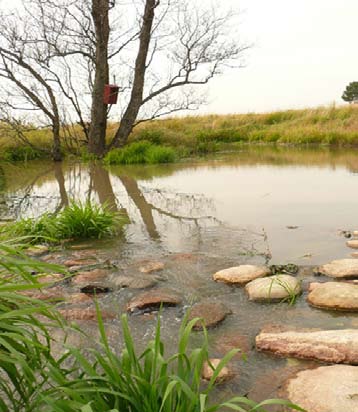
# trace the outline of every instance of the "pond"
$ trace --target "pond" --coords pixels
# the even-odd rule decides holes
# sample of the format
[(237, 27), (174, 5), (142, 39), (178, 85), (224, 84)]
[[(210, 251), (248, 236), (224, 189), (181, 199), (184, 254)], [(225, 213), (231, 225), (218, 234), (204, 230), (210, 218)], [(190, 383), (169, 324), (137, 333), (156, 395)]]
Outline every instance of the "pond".
[[(92, 199), (121, 212), (131, 220), (120, 237), (112, 240), (103, 240), (82, 246), (96, 249), (96, 258), (116, 264), (113, 274), (136, 276), (139, 262), (146, 258), (164, 263), (164, 270), (158, 274), (156, 288), (162, 286), (176, 290), (183, 298), (183, 304), (163, 311), (163, 334), (166, 341), (173, 342), (185, 309), (202, 300), (222, 301), (232, 312), (221, 325), (209, 332), (213, 356), (221, 356), (230, 341), (239, 342), (247, 352), (248, 360), (234, 359), (233, 366), (238, 376), (223, 387), (223, 392), (246, 394), (258, 400), (275, 395), (283, 381), (292, 371), (311, 366), (308, 362), (277, 359), (253, 350), (255, 337), (262, 327), (273, 324), (326, 329), (357, 328), (358, 316), (350, 314), (327, 312), (309, 307), (305, 299), (306, 291), (292, 307), (286, 303), (264, 304), (249, 302), (243, 290), (214, 282), (211, 276), (218, 270), (244, 263), (277, 264), (294, 263), (300, 266), (299, 277), (305, 288), (314, 278), (312, 267), (335, 259), (349, 257), (353, 251), (345, 245), (346, 239), (341, 232), (358, 229), (357, 213), (358, 199), (358, 150), (309, 149), (263, 147), (244, 147), (240, 152), (168, 165), (115, 167), (105, 168), (98, 163), (81, 163), (68, 161), (62, 164), (31, 162), (19, 165), (2, 164), (0, 168), (0, 220), (39, 215), (46, 211), (53, 212), (59, 210), (73, 199)], [(153, 335), (155, 318), (147, 314), (139, 314), (130, 316), (130, 324), (139, 345)], [(142, 291), (128, 288), (116, 290), (100, 299), (103, 308), (123, 312), (129, 299)], [(118, 319), (107, 323), (111, 342), (116, 346), (120, 340), (120, 328)], [(73, 255), (73, 250), (68, 248), (55, 257), (59, 263)], [(200, 332), (194, 338), (200, 342)]]

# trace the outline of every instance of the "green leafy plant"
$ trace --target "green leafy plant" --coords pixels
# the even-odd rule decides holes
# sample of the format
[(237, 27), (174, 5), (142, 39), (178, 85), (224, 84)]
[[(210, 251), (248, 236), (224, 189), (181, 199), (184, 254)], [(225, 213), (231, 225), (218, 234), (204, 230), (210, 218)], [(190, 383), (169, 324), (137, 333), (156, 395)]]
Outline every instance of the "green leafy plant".
[(22, 219), (16, 222), (5, 225), (1, 227), (0, 232), (2, 238), (21, 237), (23, 241), (34, 244), (46, 242), (53, 243), (58, 243), (62, 240), (67, 239), (101, 238), (115, 235), (126, 221), (118, 212), (112, 212), (106, 205), (100, 206), (88, 201), (84, 203), (78, 202), (73, 202), (65, 208), (57, 215), (46, 213), (38, 218), (30, 218)]
[(207, 332), (204, 327), (204, 336), (202, 345), (189, 351), (189, 342), (192, 329), (199, 319), (194, 319), (189, 322), (185, 319), (180, 328), (177, 354), (165, 356), (164, 344), (161, 340), (159, 316), (154, 340), (150, 341), (142, 353), (137, 354), (129, 328), (126, 315), (122, 315), (122, 324), (124, 348), (120, 357), (115, 354), (108, 343), (102, 319), (98, 310), (102, 350), (94, 349), (86, 357), (79, 349), (69, 348), (69, 356), (74, 359), (73, 366), (66, 371), (49, 370), (51, 378), (58, 386), (45, 391), (42, 397), (47, 407), (40, 410), (62, 412), (211, 412), (215, 412), (225, 408), (243, 412), (264, 412), (265, 405), (285, 405), (293, 410), (303, 410), (289, 402), (277, 399), (268, 400), (258, 404), (244, 397), (235, 397), (225, 402), (215, 403), (210, 398), (221, 370), (239, 350), (231, 350), (213, 371), (213, 376), (204, 387), (201, 375), (204, 363), (209, 361)]

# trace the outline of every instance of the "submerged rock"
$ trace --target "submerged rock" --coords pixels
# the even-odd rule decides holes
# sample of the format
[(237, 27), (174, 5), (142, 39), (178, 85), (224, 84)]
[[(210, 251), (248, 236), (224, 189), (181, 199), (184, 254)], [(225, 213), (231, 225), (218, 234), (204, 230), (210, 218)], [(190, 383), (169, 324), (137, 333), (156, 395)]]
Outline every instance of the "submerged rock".
[(288, 398), (293, 403), (297, 404), (308, 412), (358, 412), (358, 367), (343, 365), (334, 365), (332, 366), (324, 366), (311, 370), (305, 370), (297, 373), (296, 377), (289, 380), (286, 387), (284, 396)]
[(93, 265), (99, 262), (94, 258), (88, 258), (86, 259), (70, 259), (65, 261), (64, 264), (66, 266), (71, 268), (76, 267), (86, 266)]
[(25, 296), (35, 299), (42, 300), (61, 301), (65, 300), (65, 295), (63, 289), (58, 287), (54, 287), (54, 288), (38, 290), (38, 289), (27, 290), (25, 291), (19, 291), (18, 293)]
[(249, 300), (258, 301), (267, 301), (274, 300), (272, 301), (280, 300), (293, 297), (301, 293), (301, 287), (300, 283), (296, 278), (289, 275), (277, 275), (269, 277), (254, 280), (246, 285), (245, 290), (248, 294)]
[(332, 363), (342, 363), (358, 365), (358, 330), (350, 329), (344, 330), (305, 331), (261, 332), (256, 338), (256, 348), (260, 351), (267, 351), (279, 356), (315, 360)]
[(162, 262), (156, 261), (146, 260), (141, 262), (139, 269), (140, 272), (146, 274), (164, 270), (164, 265)]
[(249, 341), (248, 336), (242, 335), (236, 332), (226, 333), (222, 334), (216, 339), (215, 344), (215, 349), (220, 353), (226, 354), (228, 352), (233, 349), (240, 349), (239, 357), (242, 353), (246, 353), (251, 350), (251, 346)]
[(40, 283), (52, 283), (61, 281), (66, 277), (64, 276), (66, 275), (57, 273), (55, 274), (39, 274), (35, 276), (36, 280)]
[(141, 276), (137, 276), (133, 277), (122, 275), (112, 275), (110, 279), (110, 284), (114, 286), (115, 287), (122, 288), (143, 289), (148, 288), (154, 286), (157, 282), (156, 278), (145, 276), (147, 277)]
[(176, 292), (165, 289), (158, 289), (144, 292), (134, 297), (127, 305), (127, 311), (134, 312), (137, 308), (138, 310), (149, 309), (158, 309), (163, 303), (163, 306), (173, 306), (177, 305), (181, 303), (182, 299)]
[(73, 284), (80, 284), (84, 283), (91, 282), (101, 281), (108, 276), (110, 272), (108, 270), (102, 269), (93, 269), (95, 270), (78, 272), (77, 273), (72, 279)]
[(265, 266), (245, 265), (240, 265), (240, 266), (228, 268), (217, 272), (212, 276), (215, 281), (231, 284), (244, 285), (249, 282), (255, 279), (267, 276), (272, 273), (269, 268)]
[[(65, 319), (70, 320), (97, 320), (98, 316), (95, 308), (74, 308), (72, 309), (65, 309), (59, 310), (59, 312)], [(116, 316), (113, 312), (103, 311), (101, 311), (101, 315), (103, 319), (114, 319)]]
[(351, 311), (355, 312), (358, 311), (358, 286), (357, 284), (342, 282), (327, 282), (325, 283), (315, 284), (308, 296), (307, 301), (313, 306), (324, 309), (340, 310), (345, 311)]
[(49, 252), (49, 247), (45, 245), (37, 245), (29, 247), (26, 251), (26, 254), (30, 256), (39, 256)]
[(318, 268), (318, 272), (325, 275), (329, 277), (337, 278), (341, 278), (358, 277), (358, 259), (341, 259), (339, 260), (335, 260), (327, 264), (323, 265)]
[[(210, 381), (210, 380), (213, 376), (216, 369), (221, 361), (221, 359), (209, 359), (210, 362), (212, 366), (210, 366), (208, 362), (205, 362), (203, 366), (202, 373), (202, 378), (205, 380)], [(226, 366), (224, 366), (219, 373), (216, 379), (217, 384), (218, 383), (222, 383), (230, 379), (234, 376), (233, 372)]]
[[(214, 327), (220, 323), (225, 319), (228, 314), (233, 313), (225, 305), (219, 302), (203, 302), (195, 305), (190, 309), (189, 320), (191, 320), (198, 317), (202, 319), (206, 328), (210, 328)], [(203, 326), (201, 321), (198, 321), (194, 326), (193, 330), (202, 330)]]

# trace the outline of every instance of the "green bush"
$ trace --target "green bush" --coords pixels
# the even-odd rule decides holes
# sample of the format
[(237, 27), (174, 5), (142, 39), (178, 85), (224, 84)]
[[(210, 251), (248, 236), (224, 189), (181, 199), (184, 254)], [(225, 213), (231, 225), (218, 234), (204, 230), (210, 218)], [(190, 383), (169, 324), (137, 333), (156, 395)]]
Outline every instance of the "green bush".
[(136, 138), (138, 140), (151, 142), (152, 144), (159, 145), (163, 143), (164, 136), (164, 132), (163, 130), (155, 129), (143, 129), (138, 132), (138, 134)]
[(176, 154), (173, 148), (155, 145), (147, 141), (138, 141), (130, 144), (120, 149), (114, 149), (107, 154), (104, 160), (106, 164), (142, 164), (169, 163), (174, 161), (176, 157)]
[(23, 161), (41, 159), (41, 158), (50, 157), (41, 151), (33, 148), (29, 146), (18, 146), (16, 147), (12, 147), (5, 150), (3, 155), (3, 159), (7, 161)]
[(79, 203), (73, 202), (65, 208), (57, 215), (46, 213), (38, 218), (27, 218), (2, 226), (0, 232), (2, 238), (7, 238), (15, 236), (20, 237), (26, 242), (34, 244), (45, 242), (53, 243), (57, 243), (64, 239), (102, 238), (108, 236), (113, 236), (125, 222), (123, 218), (118, 213), (110, 211), (105, 205), (104, 207), (87, 202), (83, 203)]

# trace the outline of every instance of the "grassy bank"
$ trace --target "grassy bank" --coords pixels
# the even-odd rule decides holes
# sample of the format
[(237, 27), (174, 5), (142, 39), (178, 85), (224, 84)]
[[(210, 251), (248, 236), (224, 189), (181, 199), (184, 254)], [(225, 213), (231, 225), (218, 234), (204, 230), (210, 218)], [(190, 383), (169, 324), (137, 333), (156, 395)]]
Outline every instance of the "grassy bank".
[[(300, 145), (311, 144), (345, 146), (358, 145), (358, 105), (339, 107), (324, 107), (313, 109), (280, 111), (260, 114), (243, 114), (194, 116), (163, 119), (141, 124), (135, 129), (130, 138), (130, 143), (145, 141), (155, 146), (150, 149), (143, 161), (143, 155), (138, 163), (152, 163), (169, 162), (179, 158), (205, 154), (225, 150), (235, 150), (241, 143), (258, 143), (291, 144)], [(1, 157), (8, 160), (29, 160), (46, 156), (46, 153), (18, 145), (11, 134), (3, 131), (0, 138)], [(49, 131), (43, 129), (37, 132), (32, 130), (26, 133), (28, 140), (38, 147), (49, 148), (51, 144)], [(108, 163), (133, 164), (133, 159), (128, 160), (128, 152), (117, 152)], [(118, 125), (113, 123), (108, 126), (108, 139), (112, 137)]]

